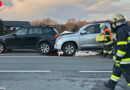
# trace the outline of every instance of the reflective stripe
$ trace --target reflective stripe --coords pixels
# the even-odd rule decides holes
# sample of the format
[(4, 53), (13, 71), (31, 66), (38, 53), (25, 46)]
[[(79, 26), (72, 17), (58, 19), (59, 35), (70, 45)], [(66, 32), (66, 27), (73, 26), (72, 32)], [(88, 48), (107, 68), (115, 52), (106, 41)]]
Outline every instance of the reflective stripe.
[(130, 61), (126, 61), (128, 62), (120, 62), (120, 64), (130, 64)]
[(128, 59), (123, 59), (120, 61), (125, 62), (130, 61), (130, 58), (126, 58)]
[(118, 50), (116, 54), (117, 56), (122, 57), (126, 54), (126, 52), (119, 50)]
[(130, 86), (130, 83), (128, 83), (128, 86)]
[(128, 44), (127, 41), (121, 41), (116, 43), (118, 44), (116, 45), (127, 45)]
[(113, 56), (113, 59), (116, 60), (116, 56)]
[(119, 50), (116, 52), (124, 55), (126, 54), (126, 52)]
[(113, 60), (115, 63), (116, 59), (116, 56), (113, 56)]
[(107, 53), (107, 51), (105, 50), (102, 52)]
[(111, 77), (111, 81), (112, 80), (116, 82), (119, 80), (116, 79)]
[(116, 63), (120, 63), (121, 62), (116, 60)]
[(111, 54), (112, 52), (113, 51), (108, 51), (108, 54)]
[(111, 41), (103, 44), (107, 45), (114, 43), (112, 42), (114, 41)]
[(122, 59), (120, 63), (121, 64), (130, 64), (130, 58), (125, 58), (127, 59)]
[(117, 53), (116, 54), (117, 56), (121, 57), (125, 56), (124, 55)]
[(105, 35), (105, 37), (110, 37), (110, 35)]
[(130, 40), (130, 37), (128, 37), (128, 40)]
[(116, 81), (120, 79), (121, 78), (114, 75), (112, 75), (111, 78), (116, 80)]
[(114, 37), (116, 37), (116, 33), (114, 33)]
[(130, 43), (130, 37), (128, 37), (128, 43)]
[(116, 67), (120, 68), (120, 64), (116, 63), (116, 65), (115, 63)]

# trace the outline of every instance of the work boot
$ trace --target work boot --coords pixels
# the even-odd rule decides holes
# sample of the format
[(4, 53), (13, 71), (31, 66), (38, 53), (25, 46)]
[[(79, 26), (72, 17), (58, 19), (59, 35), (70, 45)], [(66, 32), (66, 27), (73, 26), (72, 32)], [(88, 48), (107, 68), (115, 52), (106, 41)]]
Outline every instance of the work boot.
[(112, 59), (113, 59), (113, 54), (109, 54), (107, 57), (107, 58)]
[(100, 57), (102, 58), (107, 58), (107, 53), (106, 53), (104, 54), (102, 54), (104, 55)]
[(114, 90), (117, 83), (117, 82), (114, 81), (110, 79), (108, 82), (104, 82), (104, 86), (109, 90)]

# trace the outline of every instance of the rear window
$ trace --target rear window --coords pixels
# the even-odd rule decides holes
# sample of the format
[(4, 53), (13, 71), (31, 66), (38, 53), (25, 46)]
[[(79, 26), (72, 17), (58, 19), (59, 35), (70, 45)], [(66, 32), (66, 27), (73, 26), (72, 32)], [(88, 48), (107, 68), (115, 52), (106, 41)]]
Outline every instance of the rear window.
[(51, 33), (55, 31), (51, 28), (46, 27), (48, 28), (43, 28), (43, 32), (46, 33)]
[(42, 33), (42, 28), (35, 27), (37, 28), (30, 28), (29, 31), (30, 36), (31, 35), (38, 34), (42, 34), (43, 32)]

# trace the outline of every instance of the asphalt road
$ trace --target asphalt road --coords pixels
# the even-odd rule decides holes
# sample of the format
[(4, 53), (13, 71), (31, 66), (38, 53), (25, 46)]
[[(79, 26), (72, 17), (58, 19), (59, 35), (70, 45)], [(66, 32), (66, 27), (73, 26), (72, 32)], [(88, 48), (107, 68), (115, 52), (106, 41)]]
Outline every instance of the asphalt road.
[[(28, 52), (30, 51), (24, 52), (26, 51), (14, 51), (14, 52), (2, 54), (0, 56), (0, 90), (2, 90), (2, 88), (6, 90), (108, 90), (104, 87), (103, 82), (108, 80), (110, 77), (113, 64), (112, 60), (108, 59), (100, 58), (101, 57), (97, 55), (81, 56), (67, 57), (61, 56), (63, 57), (53, 56), (47, 56), (41, 55), (39, 51), (35, 52), (35, 51)], [(129, 90), (125, 81), (122, 77), (118, 84), (118, 85), (115, 90)]]
[(0, 70), (42, 70), (59, 71), (87, 71), (85, 70), (90, 71), (96, 71), (94, 70), (103, 71), (107, 71), (111, 70), (112, 64), (112, 60), (108, 59), (104, 59), (99, 57), (100, 56), (95, 56), (79, 57), (64, 57), (50, 56), (52, 57), (48, 56), (0, 56)]

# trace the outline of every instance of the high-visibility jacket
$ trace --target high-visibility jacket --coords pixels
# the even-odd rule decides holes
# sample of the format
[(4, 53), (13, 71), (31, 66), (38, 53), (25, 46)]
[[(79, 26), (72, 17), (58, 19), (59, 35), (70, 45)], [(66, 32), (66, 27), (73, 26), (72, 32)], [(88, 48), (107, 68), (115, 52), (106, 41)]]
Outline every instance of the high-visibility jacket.
[(108, 28), (107, 27), (104, 31), (104, 36), (105, 42), (104, 43), (105, 45), (109, 45), (109, 44), (113, 43), (112, 34), (110, 29)]
[(130, 64), (130, 27), (126, 24), (124, 24), (120, 26), (117, 28), (116, 36), (117, 40), (117, 51), (116, 56), (121, 58), (122, 59), (118, 61), (121, 61), (120, 64)]

